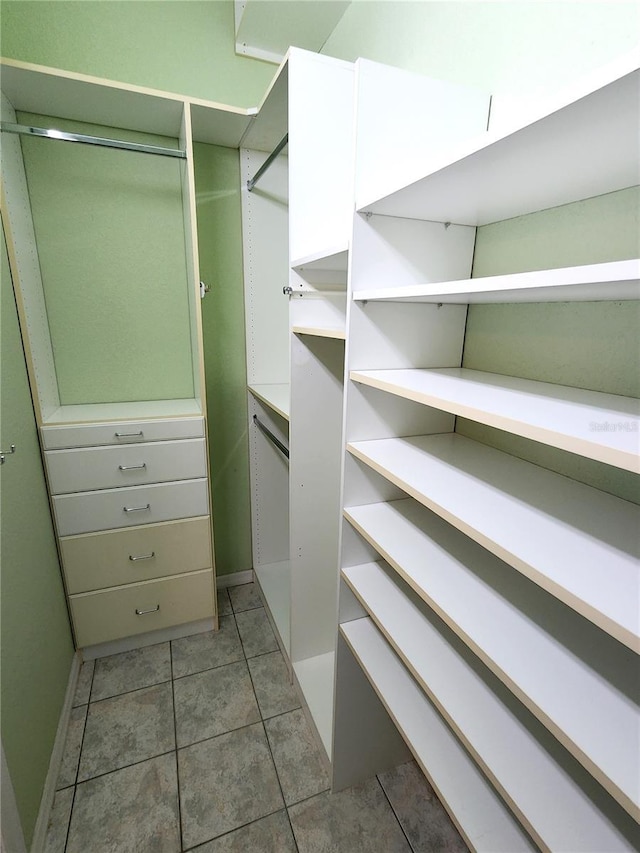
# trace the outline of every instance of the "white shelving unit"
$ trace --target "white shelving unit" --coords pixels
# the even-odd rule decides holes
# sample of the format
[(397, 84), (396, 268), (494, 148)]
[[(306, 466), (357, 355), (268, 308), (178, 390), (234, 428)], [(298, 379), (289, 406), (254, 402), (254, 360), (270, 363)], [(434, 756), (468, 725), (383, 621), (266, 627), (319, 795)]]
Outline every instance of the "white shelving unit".
[[(2, 212), (36, 417), (42, 445), (75, 641), (88, 658), (217, 626), (201, 320), (193, 160), (193, 141), (237, 147), (252, 118), (249, 111), (13, 60), (2, 60), (2, 121), (14, 126), (21, 112), (46, 117), (46, 127), (83, 133), (85, 123), (104, 126), (101, 137), (126, 143), (107, 150), (27, 137), (22, 142), (5, 124), (2, 136)], [(181, 158), (164, 159), (163, 173), (141, 170), (137, 187), (146, 193), (154, 181), (165, 181), (171, 224), (165, 215), (158, 236), (150, 230), (137, 248), (140, 258), (156, 249), (155, 238), (176, 246), (165, 274), (152, 282), (156, 297), (177, 312), (170, 342), (163, 339), (168, 329), (143, 337), (149, 302), (143, 310), (132, 286), (130, 300), (120, 298), (118, 275), (95, 287), (107, 305), (117, 299), (119, 310), (96, 312), (95, 337), (83, 336), (83, 317), (72, 300), (65, 307), (65, 335), (76, 343), (74, 357), (80, 365), (109, 364), (108, 382), (98, 370), (91, 389), (65, 367), (54, 320), (56, 270), (46, 244), (46, 230), (38, 227), (47, 216), (47, 194), (38, 190), (50, 177), (41, 170), (35, 145), (51, 145), (62, 160), (75, 176), (66, 204), (80, 205), (87, 188), (81, 157), (95, 155), (95, 177), (108, 183), (110, 173), (142, 154), (124, 151), (133, 131), (142, 148), (177, 149)], [(65, 275), (75, 285), (85, 280), (93, 260), (74, 235)], [(153, 375), (152, 365), (168, 363), (172, 356), (180, 363), (180, 380), (172, 387)], [(139, 289), (147, 286), (144, 264), (126, 270)], [(122, 212), (140, 199), (122, 180)], [(73, 579), (82, 572), (93, 581), (79, 590)], [(135, 442), (141, 457), (130, 463), (130, 446)], [(87, 228), (87, 241), (101, 237)], [(186, 445), (198, 448), (186, 460)], [(135, 371), (135, 394), (128, 382)], [(181, 554), (176, 554), (175, 541), (182, 541)], [(167, 140), (158, 146), (158, 134)]]
[[(627, 58), (549, 101), (546, 109), (510, 129), (460, 131), (461, 116), (474, 114), (467, 97), (425, 82), (422, 98), (414, 75), (407, 75), (408, 92), (421, 107), (405, 123), (392, 94), (402, 86), (401, 73), (364, 61), (357, 62), (356, 207), (351, 243), (346, 334), (344, 513), (334, 744), (343, 745), (358, 727), (376, 726), (376, 737), (333, 754), (333, 785), (352, 784), (389, 764), (395, 734), (379, 720), (384, 708), (436, 789), (472, 849), (627, 850), (640, 846), (640, 697), (637, 677), (640, 648), (639, 507), (621, 498), (458, 433), (458, 417), (631, 477), (639, 472), (639, 401), (600, 390), (472, 369), (463, 362), (468, 304), (616, 302), (640, 299), (638, 258), (606, 259), (599, 263), (475, 278), (471, 269), (475, 227), (624, 189), (639, 183), (637, 135), (640, 76), (637, 59)], [(490, 837), (480, 834), (456, 790), (475, 783), (477, 797), (498, 797)], [(447, 787), (441, 754), (451, 740), (464, 757), (455, 784)], [(419, 134), (417, 112), (438, 125), (439, 114), (461, 141)], [(436, 745), (425, 748), (423, 731), (438, 721)], [(359, 666), (375, 694), (367, 693), (353, 674)], [(389, 129), (365, 148), (381, 124)]]
[[(353, 193), (352, 161), (353, 65), (292, 48), (285, 58), (242, 144), (243, 179), (248, 182), (266, 162), (270, 163), (251, 191), (243, 185), (243, 216), (250, 423), (254, 569), (274, 627), (324, 752), (329, 756), (331, 745), (340, 517), (340, 499), (347, 264)], [(290, 450), (289, 464), (253, 423), (254, 414)], [(275, 159), (270, 157), (286, 136), (287, 144)]]

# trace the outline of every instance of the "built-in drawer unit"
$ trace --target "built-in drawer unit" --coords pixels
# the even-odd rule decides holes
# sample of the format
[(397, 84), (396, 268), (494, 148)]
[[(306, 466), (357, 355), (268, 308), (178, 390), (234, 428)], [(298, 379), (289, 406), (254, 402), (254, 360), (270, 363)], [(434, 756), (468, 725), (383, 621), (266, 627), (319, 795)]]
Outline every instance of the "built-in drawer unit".
[(41, 428), (42, 444), (45, 450), (108, 445), (120, 445), (138, 442), (164, 441), (174, 439), (183, 439), (204, 437), (204, 419), (200, 417), (166, 418), (150, 420), (119, 422), (73, 424), (54, 426), (45, 426)]
[(78, 647), (84, 647), (107, 642), (117, 639), (212, 617), (213, 581), (212, 569), (93, 592), (70, 596), (69, 600)]
[(211, 567), (211, 526), (209, 516), (185, 520), (138, 526), (131, 528), (66, 537), (60, 540), (67, 590), (71, 594), (95, 590), (205, 569)]
[(204, 438), (184, 440), (148, 442), (119, 447), (107, 446), (45, 451), (45, 459), (51, 491), (54, 495), (76, 492), (200, 478), (206, 476), (206, 455)]
[(59, 537), (71, 535), (165, 521), (173, 519), (196, 517), (209, 514), (207, 479), (197, 479), (127, 488), (109, 489), (53, 496), (52, 500)]

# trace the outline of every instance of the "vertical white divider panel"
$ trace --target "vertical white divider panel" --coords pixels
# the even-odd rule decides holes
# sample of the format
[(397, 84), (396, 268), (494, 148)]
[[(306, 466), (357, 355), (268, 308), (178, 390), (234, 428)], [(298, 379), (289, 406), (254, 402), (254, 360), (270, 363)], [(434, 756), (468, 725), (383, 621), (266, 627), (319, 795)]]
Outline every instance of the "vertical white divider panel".
[[(1, 160), (2, 175), (0, 201), (11, 271), (16, 283), (15, 293), (30, 379), (38, 427), (59, 407), (60, 402), (38, 254), (19, 135), (6, 133), (2, 135)], [(9, 100), (2, 93), (1, 110), (2, 121), (16, 123), (16, 114)]]
[[(349, 245), (353, 205), (353, 64), (296, 49), (289, 50), (289, 186), (290, 208), (289, 247), (290, 263), (291, 307), (290, 542), (291, 566), (291, 659), (296, 682), (302, 694), (303, 706), (318, 735), (326, 757), (329, 761), (332, 748), (335, 657), (338, 623), (339, 550), (341, 523), (344, 381), (344, 295), (346, 288), (346, 253)], [(301, 325), (304, 333), (293, 333)]]
[[(204, 417), (206, 471), (210, 472), (209, 453), (209, 434), (206, 401), (206, 382), (204, 360), (199, 263), (196, 210), (196, 200), (191, 110), (189, 102), (184, 102), (180, 135), (180, 146), (186, 153), (186, 159), (181, 164), (181, 180), (183, 211), (183, 223), (185, 239), (185, 254), (189, 300), (193, 380), (194, 386), (194, 396)], [(211, 476), (206, 476), (209, 511), (209, 521), (211, 529), (211, 561), (213, 581), (212, 588), (213, 626), (216, 631), (219, 626), (217, 607), (215, 555), (214, 544), (214, 508), (211, 484)]]
[(193, 157), (193, 142), (190, 104), (186, 101), (183, 105), (182, 121), (179, 140), (181, 149), (186, 152), (186, 160), (181, 161), (181, 181), (185, 246), (185, 255), (189, 304), (194, 393), (194, 397), (199, 401), (202, 411), (206, 416), (206, 391), (204, 369), (204, 361), (201, 343), (203, 339), (199, 279), (199, 262), (196, 217), (195, 184)]
[(350, 233), (353, 204), (353, 64), (293, 48), (289, 52), (289, 128), (290, 198), (291, 211), (289, 237), (292, 266), (298, 259), (337, 247), (345, 248)]

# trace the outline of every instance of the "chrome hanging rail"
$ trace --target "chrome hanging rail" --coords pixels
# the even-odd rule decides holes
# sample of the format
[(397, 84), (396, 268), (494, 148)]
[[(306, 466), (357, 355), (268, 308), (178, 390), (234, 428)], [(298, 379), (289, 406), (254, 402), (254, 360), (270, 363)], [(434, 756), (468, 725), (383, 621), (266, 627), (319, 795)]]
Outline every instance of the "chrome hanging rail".
[(256, 425), (287, 459), (289, 459), (289, 449), (258, 419), (257, 415), (253, 414), (253, 420)]
[(113, 139), (62, 131), (52, 128), (45, 128), (21, 125), (7, 122), (0, 122), (0, 131), (5, 132), (49, 138), (64, 141), (76, 142), (157, 155), (186, 159), (186, 152), (182, 150), (161, 147)]
[(288, 133), (287, 133), (269, 156), (255, 174), (254, 177), (247, 181), (247, 187), (248, 191), (252, 191), (257, 182), (267, 170), (286, 145), (288, 144)]

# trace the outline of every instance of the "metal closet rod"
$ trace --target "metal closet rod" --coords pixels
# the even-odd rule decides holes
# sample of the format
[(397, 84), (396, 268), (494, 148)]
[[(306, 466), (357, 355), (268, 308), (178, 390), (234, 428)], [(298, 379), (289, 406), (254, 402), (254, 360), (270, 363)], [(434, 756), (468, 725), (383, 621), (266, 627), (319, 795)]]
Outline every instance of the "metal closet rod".
[(50, 138), (65, 141), (76, 142), (157, 155), (186, 159), (186, 152), (182, 150), (161, 147), (88, 135), (66, 132), (51, 128), (44, 128), (28, 126), (5, 122), (0, 122), (0, 130), (4, 132)]
[(248, 191), (252, 191), (257, 182), (268, 169), (279, 154), (288, 143), (288, 133), (287, 133), (269, 156), (255, 174), (253, 178), (247, 181), (247, 187)]
[(257, 415), (253, 414), (253, 420), (256, 425), (287, 459), (289, 459), (289, 449), (258, 419)]

